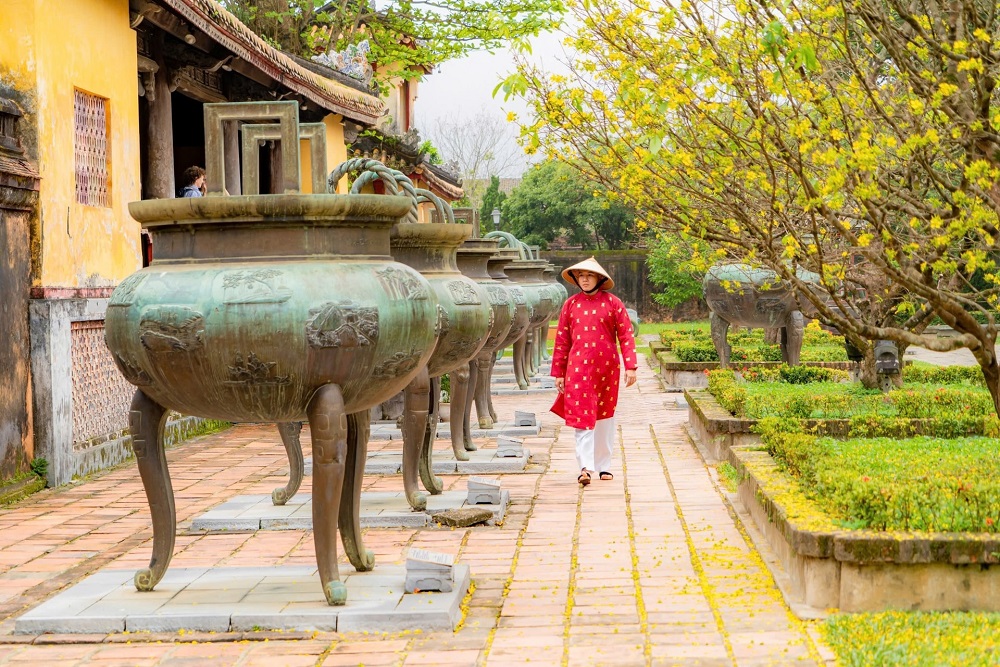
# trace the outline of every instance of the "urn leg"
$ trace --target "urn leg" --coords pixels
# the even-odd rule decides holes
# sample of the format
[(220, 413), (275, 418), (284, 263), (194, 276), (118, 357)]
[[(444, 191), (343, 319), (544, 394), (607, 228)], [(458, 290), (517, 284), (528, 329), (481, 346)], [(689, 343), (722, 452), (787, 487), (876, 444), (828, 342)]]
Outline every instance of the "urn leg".
[(499, 350), (496, 356), (493, 357), (490, 363), (488, 372), (486, 376), (485, 385), (486, 387), (485, 392), (488, 414), (492, 422), (491, 427), (497, 422), (497, 417), (492, 398), (492, 380), (497, 359), (503, 352), (503, 350)]
[(313, 477), (312, 516), (314, 532), (314, 541), (318, 570), (326, 599), (330, 605), (342, 605), (346, 603), (347, 592), (346, 587), (339, 579), (337, 560), (337, 538), (338, 520), (344, 481), (346, 451), (347, 417), (340, 388), (333, 384), (327, 384), (317, 389), (307, 409), (312, 437)]
[(527, 343), (527, 336), (526, 334), (513, 343), (513, 367), (518, 388), (525, 391), (529, 386), (525, 371), (525, 358)]
[(781, 345), (783, 361), (789, 365), (799, 365), (804, 335), (804, 317), (800, 311), (797, 310), (790, 313), (786, 326), (782, 330)]
[(466, 407), (468, 400), (469, 374), (468, 366), (466, 365), (450, 373), (451, 393), (450, 410), (449, 414), (451, 441), (454, 457), (460, 461), (468, 461), (469, 457), (465, 449), (465, 427)]
[(371, 571), (374, 567), (374, 553), (364, 547), (359, 515), (367, 446), (370, 434), (370, 410), (365, 410), (347, 415), (347, 439), (346, 468), (343, 491), (339, 511), (339, 523), (341, 537), (345, 551), (350, 561), (357, 571)]
[(731, 348), (727, 340), (727, 335), (729, 327), (729, 322), (712, 312), (710, 315), (710, 330), (712, 340), (720, 360), (720, 368), (727, 368), (729, 363), (730, 358)]
[(477, 359), (472, 359), (468, 365), (469, 378), (466, 392), (465, 407), (463, 413), (463, 440), (465, 451), (474, 451), (478, 448), (472, 440), (471, 433), (471, 413), (473, 404), (476, 399), (479, 375)]
[(491, 352), (474, 359), (473, 364), (476, 368), (474, 375), (470, 366), (470, 387), (474, 392), (474, 399), (480, 429), (489, 429), (493, 427), (494, 422), (489, 402), (490, 396), (490, 388), (489, 381), (495, 357)]
[(433, 446), (436, 435), (439, 416), (440, 377), (435, 377), (430, 379), (429, 411), (421, 443), (419, 462), (419, 473), (425, 489), (433, 495), (441, 494), (443, 490), (443, 481), (433, 473)]
[(304, 460), (301, 446), (300, 437), (302, 426), (302, 422), (285, 422), (276, 424), (285, 449), (289, 463), (290, 475), (286, 486), (277, 488), (272, 491), (272, 501), (274, 505), (279, 506), (286, 504), (289, 499), (294, 496), (300, 487), (304, 473)]
[(421, 451), (428, 418), (430, 395), (430, 383), (426, 365), (404, 390), (404, 406), (402, 430), (403, 440), (403, 453), (402, 470), (405, 494), (409, 504), (414, 510), (423, 511), (426, 507), (426, 495), (419, 490), (418, 483)]
[(176, 526), (176, 515), (172, 487), (167, 466), (163, 438), (163, 431), (168, 412), (165, 408), (154, 401), (140, 390), (136, 390), (132, 400), (129, 418), (134, 450), (140, 475), (152, 516), (153, 546), (149, 567), (138, 571), (134, 577), (134, 583), (138, 591), (151, 591), (162, 578), (170, 562), (175, 542)]
[(547, 361), (551, 360), (551, 356), (548, 351), (547, 346), (548, 336), (550, 327), (550, 323), (547, 319), (541, 328), (541, 361)]
[(541, 343), (542, 339), (542, 328), (540, 325), (533, 333), (533, 338), (532, 345), (533, 353), (531, 358), (532, 376), (537, 375), (538, 372), (541, 366), (541, 361), (542, 347)]
[(529, 379), (535, 375), (534, 368), (534, 363), (536, 348), (537, 333), (535, 329), (528, 329), (525, 353), (523, 361), (524, 371), (524, 376)]

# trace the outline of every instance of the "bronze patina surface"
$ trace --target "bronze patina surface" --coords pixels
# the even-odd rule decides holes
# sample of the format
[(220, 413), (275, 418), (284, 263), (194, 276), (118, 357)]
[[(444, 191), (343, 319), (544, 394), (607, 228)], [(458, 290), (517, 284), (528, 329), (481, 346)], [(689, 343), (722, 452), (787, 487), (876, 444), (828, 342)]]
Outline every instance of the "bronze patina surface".
[[(206, 149), (219, 153), (207, 155), (209, 197), (133, 202), (129, 212), (150, 232), (156, 253), (150, 266), (121, 281), (110, 298), (106, 321), (106, 342), (121, 373), (137, 388), (129, 415), (135, 452), (153, 521), (153, 552), (149, 566), (135, 575), (138, 590), (152, 590), (163, 576), (172, 556), (176, 526), (173, 493), (164, 453), (163, 428), (168, 410), (228, 421), (276, 421), (294, 471), (288, 487), (275, 493), (277, 501), (295, 492), (302, 475), (298, 422), (309, 419), (313, 459), (313, 524), (317, 565), (325, 596), (329, 604), (345, 604), (346, 588), (339, 578), (336, 543), (338, 528), (350, 562), (360, 571), (374, 568), (374, 555), (362, 546), (359, 506), (369, 428), (369, 409), (404, 388), (426, 364), (435, 347), (438, 307), (434, 292), (419, 272), (393, 260), (389, 253), (389, 229), (412, 212), (413, 202), (408, 196), (299, 194), (297, 103), (206, 105)], [(223, 197), (222, 122), (236, 120), (280, 119), (283, 142), (285, 194)]]
[[(799, 365), (803, 337), (804, 319), (793, 290), (787, 282), (781, 282), (774, 271), (745, 264), (719, 264), (710, 268), (703, 280), (703, 291), (710, 310), (711, 335), (720, 359), (720, 367), (725, 368), (729, 362), (731, 350), (727, 340), (729, 325), (780, 330), (782, 361), (791, 365)], [(809, 283), (819, 280), (816, 274), (799, 270), (799, 277)]]
[(497, 352), (510, 331), (516, 314), (516, 305), (513, 293), (508, 287), (491, 276), (488, 269), (488, 263), (498, 252), (498, 240), (475, 238), (466, 241), (458, 251), (458, 266), (462, 273), (482, 286), (488, 295), (493, 314), (492, 325), (484, 345), (475, 358), (469, 362), (467, 375), (457, 373), (452, 376), (452, 393), (463, 392), (465, 397), (464, 409), (461, 415), (452, 414), (452, 429), (456, 423), (456, 416), (461, 419), (464, 447), (468, 452), (477, 449), (471, 438), (471, 407), (475, 403), (481, 428), (492, 428), (493, 421), (489, 414), (487, 399), (490, 390), (488, 382), (491, 368)]
[[(440, 393), (440, 375), (451, 372), (460, 384), (467, 383), (468, 365), (484, 344), (492, 326), (493, 314), (488, 295), (477, 283), (460, 272), (457, 265), (457, 248), (473, 234), (471, 225), (448, 223), (403, 223), (394, 226), (391, 235), (391, 250), (394, 258), (418, 271), (430, 284), (438, 303), (437, 344), (426, 365), (428, 383), (426, 401), (424, 384), (419, 375), (406, 390), (403, 436), (404, 444), (403, 474), (405, 491), (411, 506), (419, 510), (426, 506), (426, 498), (417, 488), (417, 471), (425, 488), (432, 494), (439, 494), (444, 489), (441, 480), (432, 473), (433, 441), (437, 427)], [(467, 460), (460, 418), (452, 426), (452, 447), (457, 460)], [(466, 396), (464, 392), (452, 392), (451, 412), (455, 417), (464, 413)], [(412, 464), (414, 451), (419, 451), (418, 469), (414, 470)]]

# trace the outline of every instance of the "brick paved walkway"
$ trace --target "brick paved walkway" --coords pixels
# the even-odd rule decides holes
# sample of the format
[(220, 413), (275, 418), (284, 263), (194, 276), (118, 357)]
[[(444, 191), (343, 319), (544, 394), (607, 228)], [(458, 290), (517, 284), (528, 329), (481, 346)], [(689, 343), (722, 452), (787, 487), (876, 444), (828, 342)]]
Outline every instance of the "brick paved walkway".
[[(458, 529), (369, 529), (365, 539), (380, 563), (401, 563), (412, 545), (452, 553), (471, 567), (475, 585), (462, 626), (454, 633), (407, 633), (388, 636), (300, 633), (20, 636), (11, 634), (15, 616), (100, 568), (138, 568), (148, 564), (151, 532), (145, 498), (133, 464), (71, 487), (42, 492), (0, 514), (0, 665), (170, 666), (427, 665), (814, 665), (832, 661), (812, 629), (792, 616), (720, 492), (714, 470), (707, 468), (685, 436), (686, 412), (673, 407), (674, 396), (662, 393), (653, 372), (642, 366), (637, 387), (623, 391), (618, 416), (621, 434), (616, 477), (581, 490), (576, 481), (572, 433), (546, 411), (554, 396), (495, 397), (501, 418), (516, 409), (536, 411), (544, 425), (539, 437), (525, 439), (536, 464), (528, 472), (501, 476), (513, 502), (503, 526)], [(283, 482), (284, 453), (273, 426), (242, 426), (188, 443), (168, 453), (180, 526), (172, 567), (314, 564), (312, 535), (304, 531), (196, 535), (185, 533), (193, 517), (238, 494), (268, 493)], [(370, 477), (365, 490), (398, 490), (400, 476)], [(464, 489), (464, 476), (444, 476), (447, 488)]]

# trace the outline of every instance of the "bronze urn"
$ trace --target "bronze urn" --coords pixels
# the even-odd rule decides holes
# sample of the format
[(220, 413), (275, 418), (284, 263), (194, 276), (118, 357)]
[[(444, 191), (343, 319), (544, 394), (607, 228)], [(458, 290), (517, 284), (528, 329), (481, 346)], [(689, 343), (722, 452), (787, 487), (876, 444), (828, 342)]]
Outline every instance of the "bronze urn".
[[(163, 430), (168, 410), (223, 420), (291, 423), (308, 419), (312, 435), (314, 540), (319, 574), (328, 604), (345, 604), (347, 591), (338, 574), (336, 543), (338, 527), (348, 556), (357, 570), (372, 570), (375, 558), (363, 546), (358, 514), (369, 426), (368, 409), (404, 388), (427, 362), (436, 345), (437, 301), (427, 281), (415, 270), (391, 259), (388, 233), (413, 207), (409, 197), (376, 195), (298, 194), (297, 107), (293, 103), (205, 105), (209, 197), (132, 202), (130, 212), (150, 234), (156, 251), (152, 264), (123, 280), (110, 297), (106, 320), (106, 342), (120, 371), (137, 389), (131, 406), (130, 423), (138, 466), (153, 519), (153, 553), (148, 567), (135, 574), (136, 588), (151, 591), (164, 575), (172, 555), (176, 525), (173, 494), (164, 451)], [(296, 153), (285, 165), (286, 194), (223, 196), (222, 122), (235, 119), (280, 119), (285, 155)]]

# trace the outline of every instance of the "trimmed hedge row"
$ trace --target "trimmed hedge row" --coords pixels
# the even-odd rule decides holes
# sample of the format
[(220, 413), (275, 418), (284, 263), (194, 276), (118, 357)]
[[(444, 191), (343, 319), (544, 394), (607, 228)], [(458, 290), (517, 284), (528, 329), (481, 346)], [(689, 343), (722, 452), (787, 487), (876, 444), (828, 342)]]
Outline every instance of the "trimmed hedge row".
[(935, 532), (1000, 532), (1000, 462), (994, 437), (971, 437), (947, 439), (934, 437), (897, 438), (856, 438), (841, 440), (804, 433), (799, 422), (790, 420), (765, 420), (757, 425), (765, 447), (782, 468), (797, 478), (804, 493), (831, 514), (839, 525), (853, 529), (930, 531)]

